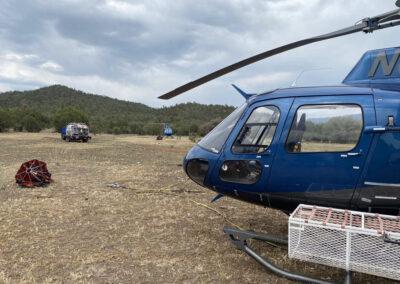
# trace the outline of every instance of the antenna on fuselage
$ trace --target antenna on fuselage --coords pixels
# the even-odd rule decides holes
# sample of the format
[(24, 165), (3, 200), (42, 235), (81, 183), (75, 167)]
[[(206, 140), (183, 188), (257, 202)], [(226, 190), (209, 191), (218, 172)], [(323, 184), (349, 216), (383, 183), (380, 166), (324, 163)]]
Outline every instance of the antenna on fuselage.
[(235, 90), (239, 92), (245, 99), (246, 100), (250, 98), (252, 96), (256, 94), (250, 94), (245, 92), (235, 85), (236, 84), (231, 84)]
[(291, 87), (295, 87), (297, 86), (297, 82), (303, 74), (304, 73), (306, 72), (319, 70), (332, 69), (327, 67), (328, 68), (315, 68), (305, 69), (301, 70), (299, 74), (296, 78), (291, 85)]

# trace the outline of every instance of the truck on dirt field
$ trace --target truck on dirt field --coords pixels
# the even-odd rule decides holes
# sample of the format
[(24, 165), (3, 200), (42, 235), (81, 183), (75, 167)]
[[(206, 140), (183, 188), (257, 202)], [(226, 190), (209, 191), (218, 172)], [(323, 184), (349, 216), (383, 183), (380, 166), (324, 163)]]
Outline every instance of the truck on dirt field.
[(67, 126), (62, 128), (61, 138), (67, 142), (76, 141), (89, 142), (87, 141), (91, 139), (91, 136), (89, 136), (89, 129), (87, 125), (83, 123), (78, 123), (72, 122), (67, 125)]

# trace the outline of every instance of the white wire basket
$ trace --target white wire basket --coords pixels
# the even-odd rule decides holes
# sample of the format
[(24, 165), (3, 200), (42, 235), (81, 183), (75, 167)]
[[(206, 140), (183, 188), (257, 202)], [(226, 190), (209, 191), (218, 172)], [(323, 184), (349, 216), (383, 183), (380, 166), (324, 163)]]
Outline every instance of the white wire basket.
[(400, 217), (387, 215), (360, 212), (307, 205), (301, 205), (289, 216), (289, 257), (353, 271), (365, 273), (393, 279), (400, 280)]

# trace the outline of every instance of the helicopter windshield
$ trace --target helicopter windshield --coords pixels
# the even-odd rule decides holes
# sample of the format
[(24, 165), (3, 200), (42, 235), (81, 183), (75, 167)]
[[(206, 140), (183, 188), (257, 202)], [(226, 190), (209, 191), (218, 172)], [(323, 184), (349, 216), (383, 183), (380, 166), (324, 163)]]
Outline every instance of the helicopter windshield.
[(232, 130), (241, 116), (244, 110), (246, 109), (247, 103), (245, 103), (234, 111), (202, 139), (198, 144), (200, 146), (215, 153), (219, 153)]

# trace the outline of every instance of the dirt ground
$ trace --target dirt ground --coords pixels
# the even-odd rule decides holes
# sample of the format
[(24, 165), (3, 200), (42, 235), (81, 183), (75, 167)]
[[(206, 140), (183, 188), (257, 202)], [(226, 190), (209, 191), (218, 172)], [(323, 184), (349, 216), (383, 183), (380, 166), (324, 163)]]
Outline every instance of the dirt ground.
[[(96, 135), (90, 143), (68, 143), (61, 140), (58, 134), (48, 133), (33, 134), (23, 133), (0, 134), (0, 283), (217, 283), (286, 283), (290, 282), (268, 272), (243, 252), (234, 248), (222, 231), (223, 225), (230, 225), (229, 221), (242, 228), (285, 236), (287, 232), (287, 217), (283, 213), (227, 198), (223, 198), (214, 203), (209, 202), (216, 195), (190, 181), (182, 170), (182, 161), (186, 152), (194, 145), (186, 138), (156, 141), (155, 137)], [(338, 281), (343, 281), (343, 271), (319, 265), (288, 259), (286, 250), (253, 240), (251, 246), (278, 265), (313, 276)], [(29, 189), (18, 187), (15, 183), (14, 176), (21, 163), (34, 158), (45, 161), (55, 181), (49, 187)], [(354, 274), (355, 283), (393, 283), (388, 280), (361, 274)], [(116, 182), (127, 188), (113, 188), (106, 186)], [(196, 202), (206, 204), (207, 208)]]

